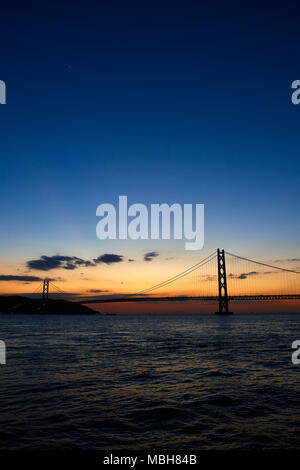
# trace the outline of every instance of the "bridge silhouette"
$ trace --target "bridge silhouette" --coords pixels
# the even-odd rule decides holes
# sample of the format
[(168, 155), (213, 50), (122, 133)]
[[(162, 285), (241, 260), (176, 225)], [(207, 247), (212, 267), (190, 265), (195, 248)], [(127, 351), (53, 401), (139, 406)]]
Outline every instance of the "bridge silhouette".
[[(230, 314), (229, 303), (236, 302), (255, 302), (289, 300), (300, 300), (300, 272), (295, 270), (267, 264), (227, 252), (223, 249), (218, 249), (210, 255), (189, 268), (172, 277), (141, 291), (133, 293), (105, 296), (96, 299), (72, 300), (84, 304), (132, 302), (218, 302), (218, 310), (216, 314), (226, 315)], [(181, 279), (189, 277), (192, 273), (196, 273), (202, 295), (157, 295), (157, 291), (175, 283)], [(45, 306), (48, 300), (50, 286), (54, 288), (59, 294), (67, 296), (68, 294), (58, 287), (49, 279), (44, 279), (43, 284), (42, 301)], [(255, 278), (269, 277), (269, 281), (264, 288), (264, 292), (259, 292), (259, 281), (247, 287), (243, 293), (241, 289), (241, 280), (245, 288), (245, 280)], [(256, 270), (242, 269), (233, 262), (241, 262), (256, 266)], [(203, 287), (208, 281), (214, 284), (213, 289), (214, 293), (210, 292), (212, 287), (205, 290)], [(227, 257), (232, 261), (229, 274), (227, 274)], [(212, 265), (217, 267), (217, 274), (212, 274)], [(229, 292), (228, 281), (231, 283), (231, 287), (234, 293)], [(210, 265), (210, 270), (204, 272), (205, 267)], [(266, 267), (270, 271), (265, 271)]]

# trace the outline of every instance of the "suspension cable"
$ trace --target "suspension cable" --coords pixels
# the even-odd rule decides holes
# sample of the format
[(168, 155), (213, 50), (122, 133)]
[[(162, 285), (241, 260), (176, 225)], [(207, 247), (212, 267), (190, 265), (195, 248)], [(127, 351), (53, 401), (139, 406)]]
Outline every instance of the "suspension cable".
[(253, 260), (236, 255), (226, 251), (224, 252), (229, 255), (246, 261), (251, 262), (267, 267), (283, 271), (288, 272), (299, 274), (300, 274), (300, 272), (298, 271), (280, 267), (271, 265)]
[(66, 293), (55, 285), (54, 283), (50, 281), (51, 286), (55, 288), (58, 292), (64, 295), (67, 295), (67, 293)]
[(216, 256), (216, 252), (213, 252), (213, 253), (204, 259), (189, 268), (174, 276), (162, 282), (151, 287), (138, 292), (130, 295), (138, 295), (150, 292), (150, 291), (158, 289), (178, 280), (179, 279), (185, 276), (198, 269), (210, 261)]
[(43, 282), (42, 281), (38, 284), (37, 288), (31, 293), (33, 294), (37, 293), (42, 286)]

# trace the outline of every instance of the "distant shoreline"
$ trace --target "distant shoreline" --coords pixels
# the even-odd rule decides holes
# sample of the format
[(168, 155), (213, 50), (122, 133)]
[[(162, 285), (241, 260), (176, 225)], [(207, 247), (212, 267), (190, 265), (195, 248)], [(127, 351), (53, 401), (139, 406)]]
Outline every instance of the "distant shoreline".
[(103, 314), (77, 302), (72, 302), (67, 300), (49, 299), (45, 302), (41, 299), (34, 299), (27, 297), (14, 295), (16, 296), (0, 296), (0, 314), (49, 314), (54, 315), (61, 314), (76, 315), (80, 314), (89, 315), (103, 315)]

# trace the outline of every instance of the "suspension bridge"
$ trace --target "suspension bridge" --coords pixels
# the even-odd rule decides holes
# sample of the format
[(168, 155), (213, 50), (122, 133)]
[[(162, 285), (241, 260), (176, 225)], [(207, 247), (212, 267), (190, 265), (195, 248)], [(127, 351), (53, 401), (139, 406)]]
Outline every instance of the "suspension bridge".
[[(127, 302), (190, 302), (218, 302), (218, 308), (216, 313), (226, 315), (232, 313), (228, 304), (240, 302), (259, 302), (287, 300), (285, 301), (300, 300), (300, 272), (296, 270), (273, 265), (243, 257), (217, 248), (213, 253), (189, 268), (159, 283), (138, 292), (100, 297), (96, 299), (72, 300), (84, 304)], [(46, 278), (42, 284), (42, 302), (46, 307), (51, 286), (61, 295), (69, 295)], [(175, 289), (176, 295), (165, 290), (172, 285)], [(183, 281), (184, 285), (179, 288), (179, 280)], [(156, 293), (163, 290), (164, 293), (160, 295)]]

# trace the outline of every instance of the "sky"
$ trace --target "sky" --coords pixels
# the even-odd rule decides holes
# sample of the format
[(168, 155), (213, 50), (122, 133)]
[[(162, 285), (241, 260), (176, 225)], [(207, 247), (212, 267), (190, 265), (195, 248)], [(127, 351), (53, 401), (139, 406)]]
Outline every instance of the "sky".
[[(0, 293), (32, 292), (39, 283), (28, 279), (18, 280), (14, 276), (52, 277), (64, 291), (88, 295), (92, 289), (114, 293), (140, 290), (172, 276), (200, 260), (219, 247), (244, 256), (273, 263), (280, 258), (282, 265), (299, 270), (299, 149), (300, 106), (291, 103), (291, 83), (299, 78), (299, 23), (294, 6), (279, 1), (265, 2), (177, 2), (99, 2), (85, 1), (81, 5), (66, 3), (15, 2), (1, 7), (0, 79), (5, 81), (7, 89), (7, 105), (0, 105), (0, 192), (1, 222), (0, 245), (1, 268)], [(205, 205), (205, 244), (201, 251), (185, 251), (183, 241), (99, 240), (96, 236), (96, 207), (102, 203), (117, 203), (119, 195), (127, 195), (129, 203), (201, 203)], [(45, 260), (46, 256), (52, 269), (37, 269), (40, 265), (31, 261)], [(106, 254), (120, 256), (110, 263), (100, 260)], [(58, 257), (83, 261), (69, 266)], [(84, 262), (99, 259), (95, 266), (88, 266)], [(145, 253), (158, 254), (145, 262)]]

